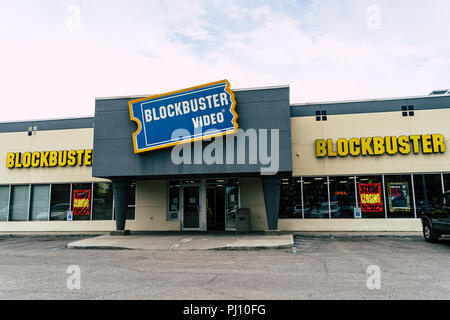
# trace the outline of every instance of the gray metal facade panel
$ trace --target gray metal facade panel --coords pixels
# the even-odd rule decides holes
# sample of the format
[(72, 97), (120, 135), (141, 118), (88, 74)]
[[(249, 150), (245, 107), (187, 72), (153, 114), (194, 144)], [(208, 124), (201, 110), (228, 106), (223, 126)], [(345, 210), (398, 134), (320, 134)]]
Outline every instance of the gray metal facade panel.
[(93, 128), (94, 121), (94, 117), (88, 117), (84, 118), (62, 119), (48, 120), (44, 120), (28, 121), (18, 122), (0, 123), (0, 133), (15, 132), (27, 132), (29, 127), (37, 127), (37, 131), (44, 130), (55, 130), (74, 129), (89, 128)]
[(401, 106), (413, 105), (415, 110), (420, 110), (441, 109), (450, 108), (450, 96), (435, 97), (432, 96), (428, 97), (423, 97), (403, 99), (382, 100), (366, 101), (345, 102), (341, 103), (324, 103), (307, 105), (295, 105), (291, 106), (291, 117), (298, 117), (315, 116), (315, 112), (318, 110), (326, 110), (328, 115), (354, 114), (363, 113), (390, 112), (401, 112)]
[[(260, 175), (260, 169), (267, 166), (259, 164), (201, 164), (179, 165), (174, 164), (171, 159), (172, 147), (139, 154), (134, 153), (132, 138), (132, 134), (137, 128), (135, 123), (130, 120), (128, 108), (128, 99), (100, 99), (96, 101), (94, 141), (93, 176), (109, 178), (116, 177), (143, 177), (148, 178), (157, 177), (225, 175)], [(280, 146), (279, 165), (279, 172), (292, 172), (289, 91), (289, 87), (262, 90), (235, 91), (239, 129), (279, 129), (279, 142)], [(226, 155), (225, 136), (224, 139), (224, 161)], [(205, 148), (210, 142), (203, 142), (201, 147)], [(233, 151), (236, 159), (236, 144)]]

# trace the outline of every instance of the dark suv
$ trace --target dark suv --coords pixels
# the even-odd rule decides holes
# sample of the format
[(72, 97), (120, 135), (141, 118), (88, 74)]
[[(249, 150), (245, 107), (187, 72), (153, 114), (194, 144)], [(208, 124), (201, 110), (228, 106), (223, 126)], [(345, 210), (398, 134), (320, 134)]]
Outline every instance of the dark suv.
[(441, 235), (446, 234), (450, 234), (450, 191), (447, 191), (441, 195), (438, 200), (435, 204), (427, 208), (423, 208), (421, 217), (423, 228), (423, 232), (425, 240), (429, 242), (436, 242)]

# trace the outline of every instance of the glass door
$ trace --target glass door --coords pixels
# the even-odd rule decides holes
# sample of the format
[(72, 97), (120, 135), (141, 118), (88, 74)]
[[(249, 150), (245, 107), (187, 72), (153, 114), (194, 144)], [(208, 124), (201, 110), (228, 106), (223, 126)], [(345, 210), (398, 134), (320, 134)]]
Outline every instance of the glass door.
[(200, 185), (185, 185), (182, 190), (183, 194), (183, 203), (182, 226), (182, 230), (200, 230)]
[(232, 231), (236, 230), (236, 215), (239, 208), (239, 183), (237, 179), (231, 179), (227, 181), (225, 192), (226, 192), (225, 225), (225, 230)]

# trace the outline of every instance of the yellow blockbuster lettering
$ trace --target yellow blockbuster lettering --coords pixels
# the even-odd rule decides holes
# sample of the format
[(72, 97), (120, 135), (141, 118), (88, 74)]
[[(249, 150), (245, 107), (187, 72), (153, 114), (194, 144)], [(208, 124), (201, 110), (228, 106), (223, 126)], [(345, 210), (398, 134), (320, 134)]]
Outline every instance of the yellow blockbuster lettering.
[(62, 167), (66, 166), (67, 162), (67, 151), (59, 151), (58, 154), (58, 166)]
[(381, 155), (385, 153), (384, 140), (382, 137), (373, 137), (373, 146), (374, 154), (377, 155)]
[(49, 154), (49, 165), (50, 167), (54, 167), (57, 166), (58, 160), (57, 155), (58, 157), (58, 153), (55, 151), (50, 151)]
[(373, 137), (368, 137), (370, 138), (361, 138), (361, 152), (363, 156), (368, 155), (373, 155), (373, 151), (371, 146), (372, 138)]
[(38, 152), (33, 152), (32, 155), (31, 163), (32, 167), (39, 167), (40, 165), (40, 153)]
[(421, 137), (422, 143), (422, 152), (425, 153), (431, 153), (433, 152), (432, 147), (432, 143), (431, 136), (430, 134), (429, 134), (422, 135), (422, 139)]
[(432, 136), (433, 148), (433, 152), (436, 153), (444, 153), (445, 151), (444, 136), (441, 134), (433, 134)]
[(338, 155), (342, 157), (346, 157), (348, 154), (349, 150), (348, 141), (345, 139), (343, 138), (339, 138), (337, 142), (337, 151)]
[(22, 167), (21, 160), (21, 153), (16, 153), (15, 158), (15, 162), (14, 167), (16, 168), (20, 168)]
[(6, 164), (7, 168), (14, 168), (15, 158), (15, 154), (13, 153), (7, 153), (7, 159)]
[(326, 150), (326, 143), (324, 139), (318, 139), (315, 141), (316, 149), (316, 157), (321, 158), (321, 157), (325, 157), (327, 155)]
[(349, 151), (352, 156), (356, 156), (360, 155), (360, 146), (359, 148), (360, 143), (359, 139), (355, 138), (351, 138), (349, 141)]
[(409, 138), (406, 136), (401, 136), (398, 138), (399, 152), (402, 154), (409, 154), (409, 153), (411, 149), (409, 142)]
[(90, 149), (85, 151), (84, 164), (86, 166), (91, 166), (92, 164), (92, 149)]
[(76, 151), (72, 150), (71, 150), (69, 151), (68, 152), (68, 157), (67, 164), (70, 166), (74, 166), (76, 162)]
[(79, 150), (75, 151), (77, 152), (77, 165), (80, 166), (82, 165), (82, 161), (84, 152), (84, 150)]
[(24, 168), (26, 168), (30, 167), (31, 163), (31, 153), (29, 152), (25, 152), (23, 155), (22, 164)]
[(336, 157), (337, 155), (337, 153), (333, 151), (332, 139), (327, 139), (327, 148), (328, 156), (331, 157)]
[(397, 137), (393, 136), (389, 136), (385, 137), (385, 148), (387, 153), (391, 155), (394, 155), (398, 153), (397, 141)]
[(419, 145), (420, 135), (410, 135), (409, 138), (411, 142), (412, 140), (413, 146), (413, 152), (414, 154), (418, 154), (420, 151)]

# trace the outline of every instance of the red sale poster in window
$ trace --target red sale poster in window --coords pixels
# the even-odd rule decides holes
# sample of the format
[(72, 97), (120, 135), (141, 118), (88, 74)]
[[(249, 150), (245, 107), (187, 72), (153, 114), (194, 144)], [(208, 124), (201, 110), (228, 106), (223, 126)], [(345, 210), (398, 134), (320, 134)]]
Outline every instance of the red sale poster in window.
[(89, 215), (90, 211), (90, 202), (91, 190), (74, 190), (73, 195), (73, 215)]
[(369, 183), (365, 184), (360, 182), (359, 186), (359, 190), (361, 207), (361, 212), (379, 212), (383, 211), (381, 188), (381, 183)]

